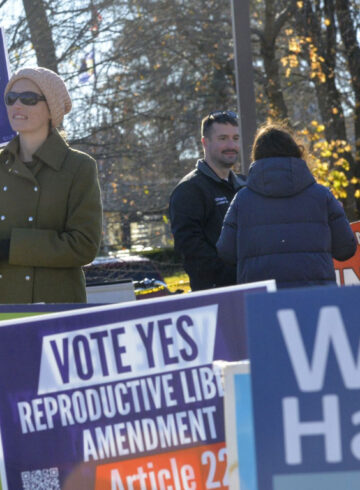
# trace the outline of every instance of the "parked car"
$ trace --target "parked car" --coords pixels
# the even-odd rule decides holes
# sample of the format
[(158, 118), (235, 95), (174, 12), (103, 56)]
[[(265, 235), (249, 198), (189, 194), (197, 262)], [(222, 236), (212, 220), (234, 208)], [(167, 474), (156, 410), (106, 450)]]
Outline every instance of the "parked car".
[(122, 252), (115, 255), (103, 256), (98, 257), (90, 264), (83, 267), (86, 279), (86, 285), (91, 286), (107, 284), (112, 284), (126, 280), (132, 280), (134, 287), (135, 295), (137, 299), (144, 299), (167, 295), (171, 294), (161, 274), (156, 265), (149, 258)]

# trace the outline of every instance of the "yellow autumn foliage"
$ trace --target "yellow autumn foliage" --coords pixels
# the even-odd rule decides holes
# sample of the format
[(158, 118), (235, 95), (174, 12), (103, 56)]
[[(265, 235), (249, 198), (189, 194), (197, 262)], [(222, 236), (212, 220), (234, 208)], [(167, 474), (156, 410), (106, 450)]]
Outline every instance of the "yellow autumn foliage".
[[(355, 185), (359, 184), (359, 178), (353, 177), (349, 180), (347, 173), (350, 169), (350, 165), (347, 159), (342, 156), (345, 153), (351, 151), (351, 147), (346, 140), (339, 140), (327, 141), (324, 134), (325, 126), (313, 120), (308, 127), (298, 133), (309, 149), (309, 153), (307, 159), (309, 167), (317, 182), (331, 189), (337, 199), (347, 199), (349, 184)], [(360, 190), (355, 190), (354, 197), (360, 200)]]

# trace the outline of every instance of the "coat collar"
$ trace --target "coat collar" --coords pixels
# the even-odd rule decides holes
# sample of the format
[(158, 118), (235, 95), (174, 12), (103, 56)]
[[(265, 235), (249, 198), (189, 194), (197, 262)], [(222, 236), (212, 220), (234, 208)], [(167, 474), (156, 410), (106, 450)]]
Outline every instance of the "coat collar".
[(39, 149), (33, 155), (49, 166), (58, 171), (61, 167), (69, 149), (69, 146), (56, 129), (52, 130), (52, 131), (47, 139)]
[[(50, 134), (46, 140), (34, 154), (34, 157), (55, 170), (59, 171), (70, 147), (55, 128)], [(3, 153), (5, 158), (10, 152), (16, 160), (19, 149), (19, 136), (16, 136), (5, 148)]]
[[(205, 160), (198, 160), (196, 166), (198, 170), (212, 179), (218, 182), (227, 183), (227, 182), (219, 177), (211, 168), (206, 162)], [(237, 175), (230, 169), (229, 180), (232, 186), (236, 191), (245, 186), (246, 184), (245, 180), (243, 176)]]

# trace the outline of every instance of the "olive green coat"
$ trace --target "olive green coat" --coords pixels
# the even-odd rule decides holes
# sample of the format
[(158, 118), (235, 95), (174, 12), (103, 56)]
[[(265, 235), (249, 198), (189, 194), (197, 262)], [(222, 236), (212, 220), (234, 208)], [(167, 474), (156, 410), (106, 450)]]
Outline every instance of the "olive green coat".
[(51, 303), (86, 302), (85, 281), (81, 266), (91, 262), (97, 253), (101, 237), (101, 222), (102, 214), (100, 193), (95, 161), (91, 157), (68, 146), (57, 130), (53, 130), (49, 137), (33, 156), (34, 167), (30, 170), (18, 157), (19, 137), (13, 139), (0, 154), (0, 239), (10, 239), (10, 253), (8, 261), (0, 261), (0, 303), (27, 303), (42, 302)]

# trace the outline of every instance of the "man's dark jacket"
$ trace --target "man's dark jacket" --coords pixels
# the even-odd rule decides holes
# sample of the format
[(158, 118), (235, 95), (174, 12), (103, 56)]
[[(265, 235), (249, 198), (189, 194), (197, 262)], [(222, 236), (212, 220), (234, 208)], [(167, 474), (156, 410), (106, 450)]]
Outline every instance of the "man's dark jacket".
[(169, 208), (172, 230), (175, 242), (175, 248), (182, 256), (184, 268), (190, 279), (190, 283), (192, 291), (234, 284), (236, 283), (236, 267), (232, 265), (227, 265), (217, 256), (216, 245), (227, 209), (236, 192), (245, 185), (245, 181), (230, 171), (229, 182), (219, 178), (207, 164), (204, 160), (198, 160), (196, 168), (182, 179), (175, 188), (171, 195)]
[(354, 235), (341, 205), (327, 188), (316, 183), (304, 160), (294, 158), (278, 157), (259, 160), (252, 164), (247, 181), (247, 187), (239, 192), (229, 208), (218, 244), (219, 255), (225, 260), (237, 264), (237, 283), (245, 283), (275, 278), (278, 288), (336, 284), (333, 258), (341, 261), (349, 258), (356, 252), (356, 243)]

